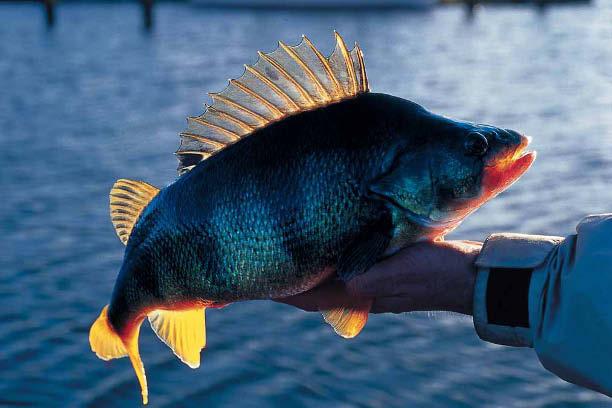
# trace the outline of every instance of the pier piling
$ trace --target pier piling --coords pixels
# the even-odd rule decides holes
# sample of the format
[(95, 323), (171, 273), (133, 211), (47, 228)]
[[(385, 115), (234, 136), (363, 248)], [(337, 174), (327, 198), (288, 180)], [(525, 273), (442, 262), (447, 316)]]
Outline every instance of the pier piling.
[(55, 22), (55, 0), (43, 0), (45, 10), (46, 20), (46, 24), (49, 28), (54, 26)]
[(143, 8), (143, 12), (144, 28), (147, 30), (151, 30), (153, 25), (153, 0), (141, 0), (141, 1)]

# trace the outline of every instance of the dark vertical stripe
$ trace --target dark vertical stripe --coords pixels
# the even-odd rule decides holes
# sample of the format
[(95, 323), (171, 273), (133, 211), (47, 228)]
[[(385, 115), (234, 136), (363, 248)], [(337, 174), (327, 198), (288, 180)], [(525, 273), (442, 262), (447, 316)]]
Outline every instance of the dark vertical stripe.
[(530, 269), (492, 268), (490, 271), (486, 295), (488, 322), (492, 324), (517, 327), (529, 327), (528, 295), (532, 272)]

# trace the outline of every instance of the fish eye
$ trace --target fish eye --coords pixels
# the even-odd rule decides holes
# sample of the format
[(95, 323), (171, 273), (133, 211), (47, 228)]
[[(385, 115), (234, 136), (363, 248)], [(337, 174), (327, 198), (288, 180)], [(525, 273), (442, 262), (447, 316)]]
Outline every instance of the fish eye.
[(470, 132), (467, 136), (466, 143), (465, 141), (466, 154), (472, 156), (483, 156), (486, 152), (488, 148), (488, 142), (485, 136), (478, 132)]

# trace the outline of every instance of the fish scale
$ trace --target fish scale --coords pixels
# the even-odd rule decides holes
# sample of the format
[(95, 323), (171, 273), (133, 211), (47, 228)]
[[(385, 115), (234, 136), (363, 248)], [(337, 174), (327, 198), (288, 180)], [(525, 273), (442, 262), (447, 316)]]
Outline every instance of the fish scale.
[[(143, 182), (119, 179), (110, 191), (111, 220), (127, 250), (109, 303), (89, 330), (91, 348), (102, 360), (128, 356), (140, 382), (144, 404), (148, 399), (148, 387), (137, 344), (141, 322), (147, 317), (155, 334), (190, 368), (200, 365), (200, 352), (206, 345), (205, 308), (219, 308), (236, 301), (278, 298), (306, 292), (330, 278), (348, 282), (384, 258), (417, 241), (441, 239), (473, 211), (517, 180), (532, 163), (536, 155), (524, 151), (529, 139), (511, 130), (453, 120), (430, 112), (415, 103), (390, 95), (370, 93), (361, 48), (348, 49), (337, 32), (334, 52), (326, 59), (306, 38), (297, 46), (282, 45), (270, 54), (259, 53), (260, 59), (222, 92), (212, 95), (213, 102), (201, 116), (189, 118), (178, 152), (180, 178), (161, 190)], [(342, 338), (355, 337), (365, 326), (373, 299), (347, 296), (337, 307), (320, 306), (324, 318)]]
[[(363, 204), (358, 190), (357, 173), (378, 166), (374, 162), (360, 160), (355, 152), (345, 149), (335, 150), (326, 155), (319, 154), (305, 157), (301, 152), (296, 152), (293, 157), (286, 154), (282, 140), (288, 149), (300, 136), (295, 134), (288, 135), (284, 129), (295, 127), (290, 123), (277, 123), (276, 138), (265, 143), (253, 143), (260, 135), (253, 135), (242, 149), (234, 151), (231, 157), (220, 157), (208, 166), (204, 163), (169, 189), (169, 193), (191, 183), (189, 196), (201, 197), (206, 206), (197, 211), (196, 223), (205, 218), (213, 225), (205, 227), (219, 244), (217, 248), (221, 252), (207, 255), (216, 259), (220, 269), (216, 274), (226, 277), (227, 289), (233, 296), (225, 301), (238, 300), (242, 298), (277, 297), (294, 293), (303, 288), (295, 286), (296, 277), (310, 278), (325, 267), (332, 265), (347, 232), (336, 231), (339, 224), (349, 230), (355, 220), (363, 218), (362, 223), (374, 220), (375, 212), (368, 218), (361, 215)], [(274, 160), (275, 178), (258, 177), (261, 161)], [(302, 150), (314, 149), (317, 144), (325, 141), (326, 136), (319, 136), (320, 141), (310, 135), (305, 135)], [(189, 212), (193, 205), (187, 198), (163, 197), (171, 202), (177, 202)], [(200, 298), (209, 299), (211, 294), (201, 291)], [(225, 181), (222, 185), (215, 184), (222, 176)], [(282, 187), (295, 185), (291, 192)], [(347, 176), (351, 174), (355, 174), (352, 184)], [(315, 182), (303, 181), (310, 176)], [(269, 149), (267, 143), (280, 151)], [(244, 283), (255, 282), (255, 287)], [(244, 166), (252, 160), (255, 164)], [(165, 271), (160, 275), (166, 275), (171, 271)], [(306, 250), (311, 245), (314, 251)], [(195, 183), (190, 178), (198, 178)], [(307, 271), (302, 265), (308, 265)], [(343, 217), (345, 222), (338, 222)]]

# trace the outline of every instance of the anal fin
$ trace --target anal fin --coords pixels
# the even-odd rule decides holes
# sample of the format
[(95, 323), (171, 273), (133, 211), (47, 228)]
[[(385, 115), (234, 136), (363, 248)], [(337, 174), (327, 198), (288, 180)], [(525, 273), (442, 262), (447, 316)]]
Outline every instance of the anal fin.
[(358, 335), (366, 324), (368, 319), (368, 315), (372, 305), (372, 299), (360, 299), (349, 305), (346, 305), (328, 310), (322, 310), (323, 317), (326, 322), (331, 325), (335, 332), (339, 335), (345, 338), (352, 338)]
[(200, 351), (206, 346), (205, 315), (205, 308), (201, 307), (196, 309), (176, 310), (156, 310), (148, 314), (148, 318), (151, 326), (158, 337), (167, 345), (171, 348), (174, 353), (179, 359), (193, 369), (200, 367)]

